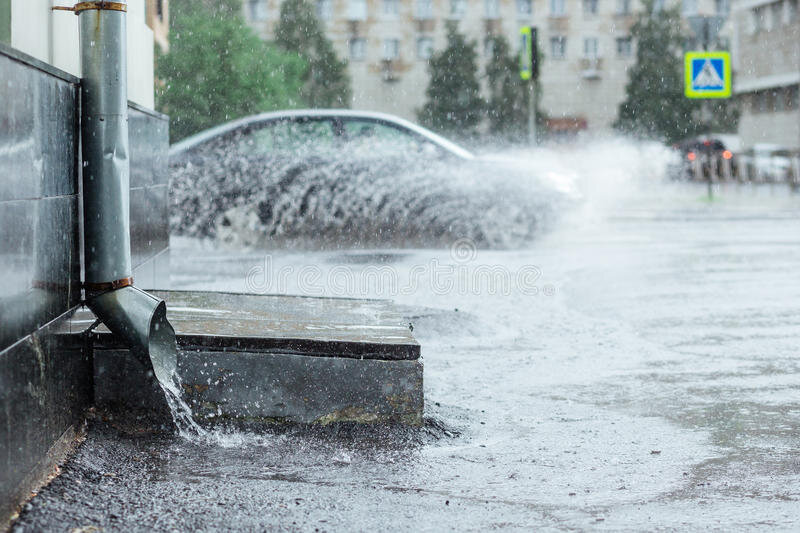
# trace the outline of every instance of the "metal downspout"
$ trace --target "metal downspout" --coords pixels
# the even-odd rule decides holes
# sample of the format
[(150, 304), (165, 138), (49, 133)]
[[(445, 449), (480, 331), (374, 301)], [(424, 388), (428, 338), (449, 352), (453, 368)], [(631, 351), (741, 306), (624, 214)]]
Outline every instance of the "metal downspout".
[(81, 126), (83, 190), (85, 283), (87, 305), (108, 328), (130, 346), (131, 352), (149, 366), (163, 385), (171, 385), (176, 368), (177, 351), (174, 331), (166, 318), (166, 306), (163, 301), (133, 286), (130, 243), (129, 199), (129, 158), (126, 45), (126, 4), (117, 2), (81, 2), (71, 8), (79, 17), (82, 73), (81, 88)]

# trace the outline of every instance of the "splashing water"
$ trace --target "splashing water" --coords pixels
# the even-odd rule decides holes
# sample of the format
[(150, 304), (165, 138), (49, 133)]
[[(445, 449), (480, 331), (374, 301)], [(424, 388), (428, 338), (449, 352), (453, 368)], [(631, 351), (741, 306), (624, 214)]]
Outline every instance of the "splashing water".
[(370, 247), (439, 247), (467, 237), (481, 248), (516, 248), (525, 246), (587, 192), (596, 200), (600, 195), (617, 196), (640, 176), (649, 176), (650, 180), (663, 178), (671, 151), (655, 143), (639, 143), (617, 138), (569, 147), (506, 149), (482, 154), (474, 160), (434, 159), (376, 152), (368, 157), (284, 158), (241, 154), (223, 143), (187, 161), (171, 162), (172, 233), (194, 237), (211, 237), (236, 246), (311, 248)]
[(270, 158), (237, 153), (223, 146), (171, 166), (172, 233), (198, 237), (215, 237), (234, 244), (304, 247), (376, 246), (436, 246), (466, 237), (483, 247), (508, 248), (530, 241), (568, 196), (528, 169), (497, 160), (428, 159), (376, 153), (356, 159), (335, 158), (317, 159)]
[(174, 372), (171, 380), (160, 383), (170, 410), (171, 417), (178, 431), (180, 437), (191, 443), (226, 448), (249, 446), (255, 446), (264, 447), (273, 444), (273, 439), (267, 436), (244, 431), (221, 428), (214, 428), (206, 429), (197, 422), (190, 407), (183, 398), (181, 393), (182, 383), (180, 376)]
[(180, 392), (181, 384), (180, 376), (174, 372), (171, 380), (165, 382), (160, 380), (161, 387), (164, 392), (169, 407), (173, 421), (180, 435), (188, 440), (208, 442), (211, 438), (211, 433), (207, 430), (201, 427), (194, 419), (191, 409), (183, 399)]

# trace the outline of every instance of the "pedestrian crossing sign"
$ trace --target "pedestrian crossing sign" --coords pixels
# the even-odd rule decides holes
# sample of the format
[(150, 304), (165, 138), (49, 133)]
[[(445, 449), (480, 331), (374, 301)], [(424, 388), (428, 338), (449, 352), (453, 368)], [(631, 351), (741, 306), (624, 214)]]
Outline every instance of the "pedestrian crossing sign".
[(710, 52), (695, 52), (685, 53), (685, 97), (690, 98), (729, 98), (731, 94), (731, 64), (729, 52), (720, 51)]

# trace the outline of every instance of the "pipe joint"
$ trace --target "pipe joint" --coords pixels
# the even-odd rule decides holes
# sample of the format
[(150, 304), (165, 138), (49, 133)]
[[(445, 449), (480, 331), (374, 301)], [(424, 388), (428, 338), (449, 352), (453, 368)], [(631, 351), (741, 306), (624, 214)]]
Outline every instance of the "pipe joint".
[(74, 13), (77, 15), (83, 11), (92, 10), (103, 10), (127, 12), (127, 5), (119, 2), (96, 1), (94, 2), (81, 2), (72, 7), (60, 6), (53, 6), (50, 10), (57, 11), (69, 11)]

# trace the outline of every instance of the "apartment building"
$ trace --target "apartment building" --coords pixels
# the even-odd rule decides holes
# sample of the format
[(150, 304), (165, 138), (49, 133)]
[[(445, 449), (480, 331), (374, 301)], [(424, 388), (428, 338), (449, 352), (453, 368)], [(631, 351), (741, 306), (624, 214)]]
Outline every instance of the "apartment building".
[[(609, 132), (624, 94), (628, 69), (635, 59), (635, 45), (630, 36), (630, 28), (641, 5), (639, 0), (313, 0), (320, 18), (340, 57), (347, 58), (353, 83), (353, 108), (390, 112), (412, 120), (424, 102), (428, 82), (427, 61), (433, 51), (441, 49), (446, 45), (446, 21), (457, 21), (461, 32), (478, 43), (481, 73), (491, 53), (485, 38), (494, 35), (505, 35), (514, 50), (518, 48), (520, 26), (533, 25), (539, 29), (539, 44), (544, 56), (541, 69), (542, 107), (549, 118), (549, 131), (562, 134), (583, 130), (598, 134)], [(250, 25), (265, 39), (271, 38), (279, 16), (280, 0), (244, 0), (244, 14)], [(683, 0), (683, 11), (686, 16), (702, 13), (718, 13), (724, 21), (727, 15), (729, 0)]]
[(800, 151), (800, 14), (798, 10), (798, 0), (738, 0), (734, 5), (735, 38), (734, 49), (734, 93), (739, 101), (741, 113), (739, 132), (745, 149), (761, 143), (775, 144)]

